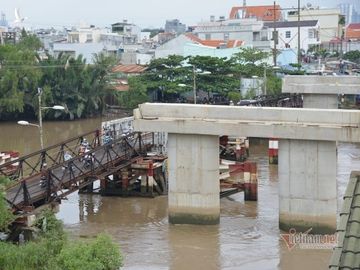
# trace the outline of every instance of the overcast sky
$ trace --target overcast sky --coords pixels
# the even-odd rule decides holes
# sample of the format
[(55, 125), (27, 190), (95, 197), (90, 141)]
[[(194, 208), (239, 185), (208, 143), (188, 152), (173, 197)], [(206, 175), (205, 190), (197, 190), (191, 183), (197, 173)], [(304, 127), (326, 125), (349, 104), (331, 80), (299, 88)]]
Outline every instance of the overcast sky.
[[(202, 20), (208, 20), (210, 15), (223, 16), (228, 16), (232, 6), (242, 6), (243, 0), (59, 0), (0, 0), (0, 10), (6, 14), (8, 22), (14, 21), (14, 8), (20, 8), (21, 16), (28, 17), (27, 24), (41, 26), (53, 25), (58, 27), (63, 26), (76, 25), (83, 22), (100, 26), (107, 26), (112, 23), (126, 19), (142, 27), (163, 27), (166, 19), (172, 19), (177, 18), (187, 25), (193, 25)], [(306, 0), (301, 0), (301, 5), (311, 2), (314, 5), (320, 5), (326, 7), (332, 7), (343, 1), (349, 1), (358, 2), (359, 0), (320, 0), (314, 1)], [(247, 5), (273, 4), (272, 0), (247, 0)], [(284, 7), (288, 7), (297, 6), (297, 0), (277, 0)]]

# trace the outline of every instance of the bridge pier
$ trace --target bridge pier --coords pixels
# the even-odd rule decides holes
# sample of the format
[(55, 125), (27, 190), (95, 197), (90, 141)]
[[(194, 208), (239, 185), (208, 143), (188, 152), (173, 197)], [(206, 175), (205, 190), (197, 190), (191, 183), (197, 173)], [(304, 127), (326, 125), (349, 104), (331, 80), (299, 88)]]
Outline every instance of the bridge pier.
[(219, 176), (219, 137), (211, 135), (202, 135), (178, 134), (170, 133), (168, 137), (169, 179), (169, 193), (168, 200), (169, 222), (173, 224), (218, 224), (220, 219)]
[[(306, 231), (311, 228), (313, 233), (334, 233), (336, 229), (337, 199), (337, 143), (332, 141), (324, 141), (282, 140), (280, 143), (279, 182), (280, 190), (279, 219), (280, 229), (287, 230), (294, 227), (298, 231)], [(359, 79), (350, 77), (329, 77), (309, 76), (305, 82), (302, 76), (289, 76), (284, 79), (283, 88), (283, 92), (300, 93), (303, 95), (303, 108), (338, 109), (338, 94), (349, 91), (356, 91)]]
[(337, 164), (336, 149), (336, 143), (332, 142), (324, 141), (294, 140), (280, 140), (279, 155), (279, 221), (280, 229), (287, 231), (293, 228), (297, 231), (306, 231), (312, 228), (311, 233), (334, 233), (336, 229), (337, 198), (336, 169)]

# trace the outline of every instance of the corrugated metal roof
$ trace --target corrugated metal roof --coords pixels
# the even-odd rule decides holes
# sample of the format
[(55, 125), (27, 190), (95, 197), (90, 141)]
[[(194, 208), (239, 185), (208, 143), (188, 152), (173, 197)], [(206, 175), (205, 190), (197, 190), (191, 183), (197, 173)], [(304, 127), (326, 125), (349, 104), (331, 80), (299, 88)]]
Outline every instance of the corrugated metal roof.
[(360, 172), (352, 172), (344, 197), (343, 207), (340, 213), (340, 221), (337, 228), (338, 238), (338, 246), (334, 250), (329, 267), (331, 270), (350, 269), (348, 270), (356, 269), (360, 269)]
[(112, 70), (114, 72), (119, 72), (129, 74), (136, 73), (140, 73), (144, 72), (147, 68), (146, 66), (137, 65), (133, 64), (134, 65), (119, 65), (115, 66)]

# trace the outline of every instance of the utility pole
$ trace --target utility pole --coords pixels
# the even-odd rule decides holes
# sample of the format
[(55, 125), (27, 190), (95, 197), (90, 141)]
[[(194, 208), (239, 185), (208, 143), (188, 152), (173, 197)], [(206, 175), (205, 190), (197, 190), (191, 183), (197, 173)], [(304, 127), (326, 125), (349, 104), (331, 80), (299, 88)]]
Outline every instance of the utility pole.
[(196, 87), (196, 68), (194, 64), (193, 67), (193, 90), (194, 100), (194, 104), (198, 103), (197, 102)]
[(43, 150), (44, 149), (43, 136), (42, 116), (42, 99), (41, 101), (42, 95), (42, 89), (40, 88), (38, 88), (38, 105), (39, 107), (38, 112), (39, 130), (40, 136), (40, 140), (41, 150)]
[(301, 61), (301, 49), (300, 47), (301, 43), (300, 26), (300, 0), (298, 0), (298, 68), (300, 71)]
[(273, 23), (274, 27), (273, 36), (274, 45), (273, 52), (273, 57), (274, 61), (273, 65), (276, 66), (277, 66), (277, 46), (278, 38), (276, 24), (276, 3), (274, 0), (273, 15)]

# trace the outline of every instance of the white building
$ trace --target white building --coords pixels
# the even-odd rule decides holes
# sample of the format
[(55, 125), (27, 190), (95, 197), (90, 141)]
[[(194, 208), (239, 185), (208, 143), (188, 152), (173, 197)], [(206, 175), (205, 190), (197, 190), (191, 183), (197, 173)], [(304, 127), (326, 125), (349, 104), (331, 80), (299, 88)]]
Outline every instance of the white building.
[(255, 18), (237, 19), (223, 20), (215, 21), (212, 17), (210, 22), (199, 23), (196, 27), (193, 33), (199, 38), (205, 40), (239, 40), (243, 41), (245, 45), (251, 47), (264, 50), (270, 50), (270, 42), (268, 38), (268, 34), (267, 29), (264, 29), (264, 21), (259, 21)]
[(166, 58), (171, 55), (179, 55), (184, 56), (184, 48), (187, 43), (194, 43), (191, 38), (184, 34), (183, 34), (163, 44), (157, 48), (155, 50), (155, 58)]
[(89, 64), (93, 63), (94, 54), (105, 53), (116, 55), (117, 53), (117, 48), (115, 47), (110, 47), (105, 45), (101, 43), (54, 43), (53, 46), (53, 53), (56, 57), (57, 56), (61, 53), (63, 53), (71, 56), (75, 58), (76, 58), (80, 55), (82, 55), (85, 60), (86, 58), (86, 62)]
[[(269, 39), (271, 39), (272, 47), (274, 47), (274, 42), (273, 38), (274, 26), (275, 26), (278, 33), (278, 39), (277, 48), (281, 50), (282, 49), (289, 48), (298, 49), (298, 22), (292, 21), (286, 21), (284, 22), (267, 22), (263, 25), (268, 28)], [(320, 29), (320, 23), (316, 20), (311, 20), (309, 21), (300, 21), (300, 48), (306, 51), (313, 45), (319, 45), (321, 42), (319, 35)]]
[(220, 39), (207, 40), (203, 40), (191, 33), (187, 33), (179, 36), (167, 42), (155, 49), (155, 58), (165, 58), (171, 55), (192, 56), (198, 55), (220, 57), (227, 57), (232, 55), (233, 53), (238, 52), (238, 48), (245, 44), (240, 40), (227, 40), (227, 41)]
[(83, 23), (79, 26), (75, 28), (74, 28), (69, 32), (67, 37), (68, 43), (92, 43), (92, 42), (96, 43), (100, 42), (100, 38), (101, 34), (108, 33), (110, 32), (106, 29), (101, 29), (96, 27), (92, 25), (88, 25), (84, 23)]
[(118, 22), (111, 25), (113, 34), (114, 33), (116, 33), (124, 37), (126, 43), (124, 44), (130, 44), (134, 43), (141, 42), (141, 28), (138, 26), (134, 24), (130, 23), (129, 24), (127, 20), (123, 20), (123, 22)]
[[(319, 39), (320, 37), (321, 42), (328, 42), (335, 39), (339, 38), (341, 34), (341, 28), (339, 22), (342, 16), (340, 9), (337, 8), (333, 9), (321, 9), (317, 7), (308, 6), (301, 9), (300, 12), (300, 21), (318, 20), (320, 27), (320, 34)], [(298, 21), (298, 11), (296, 10), (287, 12), (287, 21)]]

